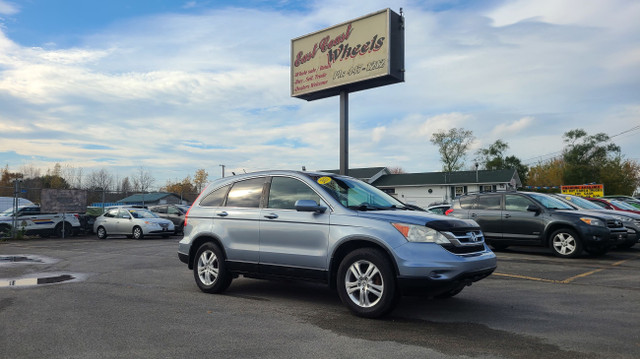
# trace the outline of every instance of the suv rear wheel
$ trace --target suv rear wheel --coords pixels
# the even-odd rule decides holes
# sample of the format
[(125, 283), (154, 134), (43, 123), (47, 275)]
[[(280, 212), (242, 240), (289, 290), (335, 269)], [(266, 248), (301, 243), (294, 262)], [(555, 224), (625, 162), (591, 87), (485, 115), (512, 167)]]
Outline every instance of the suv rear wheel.
[(550, 238), (550, 246), (556, 256), (568, 258), (574, 258), (580, 255), (583, 248), (582, 243), (576, 232), (572, 230), (567, 228), (563, 228), (553, 232)]
[(370, 318), (380, 317), (390, 312), (396, 304), (399, 297), (391, 263), (381, 251), (371, 248), (364, 248), (353, 251), (346, 256), (341, 263), (338, 270), (338, 292), (342, 301), (355, 315)]
[(200, 246), (196, 254), (195, 261), (193, 268), (195, 280), (198, 286), (203, 292), (212, 293), (220, 293), (226, 290), (232, 282), (232, 276), (227, 269), (222, 252), (218, 246), (211, 242), (207, 242)]

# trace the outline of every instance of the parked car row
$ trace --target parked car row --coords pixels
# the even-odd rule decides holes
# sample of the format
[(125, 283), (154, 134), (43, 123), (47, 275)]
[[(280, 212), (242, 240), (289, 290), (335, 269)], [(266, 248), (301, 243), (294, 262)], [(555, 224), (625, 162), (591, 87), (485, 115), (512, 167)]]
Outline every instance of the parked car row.
[(628, 248), (638, 243), (638, 219), (615, 212), (598, 210), (591, 208), (587, 210), (574, 204), (579, 199), (573, 198), (573, 202), (558, 196), (529, 192), (490, 192), (464, 195), (455, 199), (452, 208), (447, 211), (447, 215), (476, 221), (483, 230), (487, 241), (495, 250), (501, 250), (511, 245), (536, 245), (550, 248), (555, 255), (562, 257), (577, 257), (584, 251), (593, 255), (602, 255), (613, 247)]

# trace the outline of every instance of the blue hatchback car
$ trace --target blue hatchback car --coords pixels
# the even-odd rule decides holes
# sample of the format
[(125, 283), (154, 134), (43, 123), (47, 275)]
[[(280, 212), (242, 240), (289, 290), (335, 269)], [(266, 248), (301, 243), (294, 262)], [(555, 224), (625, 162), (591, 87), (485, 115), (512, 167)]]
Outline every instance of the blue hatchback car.
[(459, 294), (464, 287), (491, 274), (496, 267), (496, 256), (485, 244), (483, 233), (475, 221), (440, 216), (413, 210), (391, 196), (368, 184), (354, 178), (327, 173), (288, 171), (265, 171), (222, 178), (208, 185), (191, 207), (185, 219), (184, 238), (179, 242), (178, 256), (193, 272), (198, 287), (204, 292), (219, 293), (226, 290), (234, 277), (306, 279), (323, 282), (336, 289), (343, 303), (357, 316), (374, 318), (390, 313), (402, 295), (422, 295), (445, 298)]

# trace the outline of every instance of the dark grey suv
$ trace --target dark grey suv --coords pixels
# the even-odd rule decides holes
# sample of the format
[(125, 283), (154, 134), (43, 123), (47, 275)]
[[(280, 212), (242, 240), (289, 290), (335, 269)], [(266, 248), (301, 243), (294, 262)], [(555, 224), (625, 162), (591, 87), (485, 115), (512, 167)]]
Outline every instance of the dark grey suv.
[(482, 232), (475, 221), (450, 218), (412, 209), (371, 185), (350, 177), (324, 173), (285, 171), (265, 171), (219, 179), (208, 186), (190, 208), (185, 220), (184, 238), (179, 242), (178, 256), (193, 272), (196, 284), (203, 292), (218, 293), (225, 291), (235, 277), (304, 279), (322, 282), (336, 289), (343, 302), (354, 314), (365, 317), (378, 317), (391, 311), (401, 295), (417, 294), (447, 298), (458, 294), (467, 286), (490, 275), (496, 267), (496, 256), (485, 244)]
[(489, 193), (469, 194), (456, 198), (448, 215), (460, 218), (475, 220), (483, 230), (487, 241), (495, 250), (501, 250), (510, 245), (530, 245), (550, 247), (554, 254), (561, 257), (578, 257), (584, 250), (590, 254), (599, 255), (606, 253), (609, 249), (625, 242), (627, 237), (627, 231), (620, 220), (607, 214), (581, 211), (549, 195), (530, 192), (495, 192)]

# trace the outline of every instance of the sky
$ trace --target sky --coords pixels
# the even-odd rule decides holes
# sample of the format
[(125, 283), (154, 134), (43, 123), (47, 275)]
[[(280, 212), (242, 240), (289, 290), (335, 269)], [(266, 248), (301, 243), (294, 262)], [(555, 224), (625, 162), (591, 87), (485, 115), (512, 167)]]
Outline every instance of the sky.
[(118, 180), (144, 170), (153, 175), (155, 188), (205, 169), (211, 180), (220, 177), (224, 165), (226, 174), (272, 169), (339, 169), (339, 97), (307, 101), (290, 96), (291, 39), (387, 8), (405, 15), (405, 82), (349, 94), (349, 167), (400, 167), (409, 173), (440, 171), (442, 167), (438, 150), (429, 140), (434, 132), (464, 127), (476, 136), (464, 166), (471, 170), (476, 152), (500, 139), (509, 145), (508, 153), (531, 165), (559, 154), (564, 146), (562, 134), (579, 127), (591, 134), (606, 133), (619, 145), (625, 158), (640, 161), (640, 20), (640, 3), (636, 0), (543, 0), (431, 1), (245, 0), (241, 1), (127, 0), (94, 1), (78, 0), (0, 0), (0, 165), (16, 172), (28, 167), (49, 170), (57, 163), (86, 175), (104, 168)]

